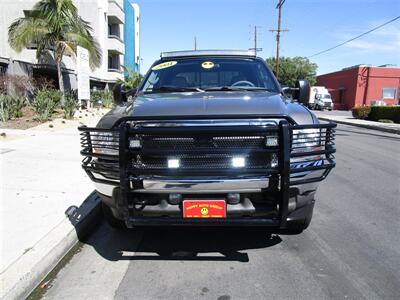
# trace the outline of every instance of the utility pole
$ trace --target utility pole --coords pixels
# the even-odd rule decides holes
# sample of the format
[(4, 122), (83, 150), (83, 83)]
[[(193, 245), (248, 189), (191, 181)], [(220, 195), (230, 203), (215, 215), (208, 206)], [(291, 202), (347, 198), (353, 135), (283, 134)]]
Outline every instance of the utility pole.
[(198, 37), (194, 36), (194, 50), (197, 50), (197, 38)]
[(276, 67), (275, 74), (278, 79), (279, 73), (279, 62), (280, 42), (280, 33), (290, 31), (286, 29), (281, 29), (281, 10), (283, 5), (286, 0), (279, 0), (277, 5), (276, 7), (278, 10), (278, 28), (276, 29), (272, 29), (269, 31), (273, 32), (277, 32), (276, 39), (277, 43), (276, 54)]
[(256, 55), (257, 53), (258, 52), (263, 50), (262, 48), (258, 48), (258, 35), (257, 28), (258, 30), (259, 26), (254, 26), (254, 48), (249, 48), (249, 50), (253, 50), (255, 53)]

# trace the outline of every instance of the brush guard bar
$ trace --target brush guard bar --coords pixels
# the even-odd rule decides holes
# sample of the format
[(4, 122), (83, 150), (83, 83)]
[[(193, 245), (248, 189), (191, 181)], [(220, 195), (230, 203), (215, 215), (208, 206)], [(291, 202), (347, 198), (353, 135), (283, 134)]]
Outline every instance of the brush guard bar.
[[(133, 149), (129, 148), (129, 142), (132, 137), (155, 135), (165, 137), (210, 136), (231, 136), (262, 135), (274, 133), (278, 136), (278, 146), (266, 147), (262, 149), (251, 149), (259, 154), (276, 154), (278, 159), (278, 166), (274, 168), (268, 167), (252, 168), (249, 172), (253, 175), (270, 175), (279, 177), (279, 200), (278, 219), (245, 218), (244, 225), (267, 225), (285, 228), (288, 215), (289, 191), (290, 186), (319, 182), (326, 178), (335, 164), (334, 154), (336, 150), (334, 142), (336, 123), (331, 123), (304, 125), (293, 125), (286, 120), (281, 120), (278, 125), (258, 126), (214, 126), (198, 127), (194, 126), (184, 127), (154, 127), (134, 126), (152, 119), (130, 117), (121, 119), (112, 129), (92, 128), (81, 126), (77, 129), (81, 132), (81, 153), (84, 157), (81, 165), (92, 181), (120, 187), (121, 197), (117, 206), (123, 210), (127, 225), (132, 220), (142, 224), (151, 223), (151, 218), (135, 218), (133, 206), (128, 204), (129, 194), (142, 187), (141, 176), (149, 175), (172, 176), (208, 176), (213, 175), (238, 176), (245, 172), (240, 168), (229, 168), (214, 170), (198, 168), (194, 169), (156, 169), (148, 168), (144, 169), (136, 168), (132, 162), (138, 154), (152, 154), (156, 152), (168, 156), (173, 156), (178, 154), (174, 148), (163, 150), (147, 149), (143, 148)], [(215, 149), (211, 148), (206, 150), (196, 149), (185, 149), (186, 154), (208, 153), (207, 154), (239, 153), (244, 149)], [(184, 224), (199, 224), (199, 220), (176, 219), (170, 218), (166, 220), (158, 218), (158, 223), (162, 225), (166, 222), (173, 225)], [(222, 219), (221, 224), (239, 225), (242, 220), (235, 218)], [(168, 117), (160, 121), (170, 121), (179, 119), (179, 117)], [(211, 222), (207, 221), (208, 225), (213, 224), (218, 225), (217, 219)], [(205, 116), (201, 119), (222, 119), (214, 117)]]

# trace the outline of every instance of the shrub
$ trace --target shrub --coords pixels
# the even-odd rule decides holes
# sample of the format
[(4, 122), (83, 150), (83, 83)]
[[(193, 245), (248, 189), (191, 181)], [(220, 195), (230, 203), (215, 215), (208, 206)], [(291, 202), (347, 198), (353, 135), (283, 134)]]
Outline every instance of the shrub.
[(79, 104), (77, 100), (73, 95), (69, 94), (68, 94), (65, 96), (64, 103), (62, 106), (64, 117), (66, 119), (72, 119), (76, 111), (79, 107)]
[(393, 125), (394, 121), (387, 119), (381, 119), (379, 120), (378, 121), (378, 122), (385, 123), (392, 123)]
[(371, 111), (371, 107), (369, 106), (364, 106), (360, 107), (356, 107), (352, 109), (352, 114), (354, 118), (359, 119), (367, 119)]
[(2, 74), (4, 75), (0, 75), (0, 93), (3, 94), (10, 94), (20, 96), (26, 96), (28, 91), (31, 87), (32, 83), (30, 78), (26, 76), (22, 76), (14, 75)]
[(6, 122), (10, 119), (12, 114), (11, 111), (11, 103), (10, 98), (9, 96), (4, 94), (0, 94), (0, 118), (2, 122)]
[(52, 115), (55, 109), (59, 104), (61, 100), (61, 94), (58, 90), (44, 89), (40, 89), (35, 92), (35, 96), (32, 105), (35, 111), (35, 118), (42, 122), (47, 121)]
[(111, 108), (113, 105), (113, 95), (111, 91), (107, 90), (100, 90), (98, 91), (92, 91), (91, 94), (91, 98), (90, 100), (92, 104), (94, 107), (98, 106), (102, 106), (106, 108)]
[(21, 96), (14, 96), (2, 94), (0, 94), (0, 119), (4, 122), (6, 122), (12, 118), (18, 118), (22, 117), (22, 108), (25, 106), (26, 102), (26, 98)]
[(382, 119), (391, 120), (396, 123), (400, 123), (400, 106), (371, 106), (371, 111), (368, 117), (368, 120), (374, 121), (378, 121)]
[(10, 96), (11, 100), (11, 106), (12, 118), (18, 118), (22, 117), (22, 110), (26, 103), (27, 102), (25, 97), (21, 96)]

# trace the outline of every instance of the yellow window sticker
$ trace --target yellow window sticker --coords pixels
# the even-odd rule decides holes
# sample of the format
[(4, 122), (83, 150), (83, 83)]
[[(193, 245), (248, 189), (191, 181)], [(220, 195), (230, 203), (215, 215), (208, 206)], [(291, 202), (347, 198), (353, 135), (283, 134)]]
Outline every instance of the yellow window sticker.
[(177, 61), (167, 61), (169, 62), (165, 62), (157, 65), (152, 68), (152, 70), (159, 70), (171, 67), (177, 64)]
[(215, 67), (213, 66), (215, 66), (213, 62), (209, 61), (204, 61), (206, 62), (203, 62), (201, 66), (203, 67), (201, 68), (207, 69), (211, 69)]

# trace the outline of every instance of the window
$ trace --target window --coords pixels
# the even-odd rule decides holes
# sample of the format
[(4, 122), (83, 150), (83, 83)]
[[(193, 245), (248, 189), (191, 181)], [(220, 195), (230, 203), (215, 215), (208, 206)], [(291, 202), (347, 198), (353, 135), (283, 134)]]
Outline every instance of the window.
[[(203, 89), (224, 87), (245, 88), (257, 90), (267, 90), (275, 92), (280, 92), (274, 80), (272, 75), (263, 62), (258, 60), (245, 58), (201, 57), (199, 58), (191, 58), (179, 59), (170, 66), (152, 69), (148, 77), (144, 79), (145, 83), (142, 90), (149, 93), (154, 92), (158, 92), (159, 86), (168, 86)], [(148, 82), (151, 78), (155, 78), (154, 74), (157, 74), (157, 82)], [(169, 62), (158, 61), (156, 66), (161, 66)], [(203, 64), (209, 64), (206, 68)]]
[(108, 69), (117, 70), (121, 69), (120, 68), (120, 62), (119, 55), (109, 55), (108, 58)]
[(383, 88), (382, 91), (382, 98), (385, 99), (395, 99), (396, 92), (396, 88)]

